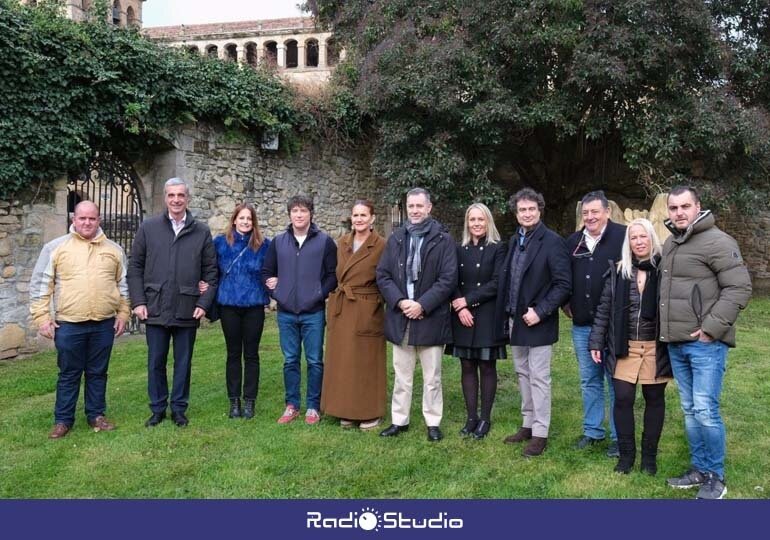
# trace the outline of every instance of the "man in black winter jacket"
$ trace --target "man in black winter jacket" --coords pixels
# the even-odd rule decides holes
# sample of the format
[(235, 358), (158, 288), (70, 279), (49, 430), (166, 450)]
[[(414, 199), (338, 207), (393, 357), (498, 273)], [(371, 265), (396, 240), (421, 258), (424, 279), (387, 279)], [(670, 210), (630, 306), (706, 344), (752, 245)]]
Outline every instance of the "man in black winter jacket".
[(432, 208), (428, 192), (421, 188), (414, 188), (407, 193), (408, 224), (395, 231), (389, 238), (377, 268), (377, 284), (387, 304), (385, 319), (385, 336), (393, 345), (393, 361), (395, 376), (392, 398), (392, 425), (381, 432), (381, 436), (395, 436), (408, 429), (411, 404), (413, 372), (419, 356), (423, 372), (423, 413), (428, 429), (428, 441), (435, 442), (444, 438), (439, 427), (443, 412), (443, 398), (441, 382), (441, 362), (445, 345), (451, 341), (450, 299), (457, 286), (458, 267), (455, 243), (441, 224), (429, 215)]
[[(148, 346), (148, 391), (152, 415), (144, 424), (148, 427), (155, 426), (165, 418), (169, 400), (166, 366), (170, 342), (173, 338), (174, 371), (170, 402), (172, 420), (179, 426), (187, 426), (188, 420), (185, 414), (188, 407), (191, 363), (195, 338), (200, 319), (210, 310), (216, 295), (218, 279), (216, 254), (208, 225), (195, 219), (187, 209), (190, 197), (189, 187), (183, 179), (171, 178), (165, 184), (163, 192), (167, 211), (143, 222), (135, 237), (127, 274), (129, 293), (134, 314), (146, 325), (146, 338)], [(207, 291), (200, 295), (198, 281), (205, 281), (208, 285)]]
[(605, 414), (605, 379), (609, 394), (609, 420), (611, 440), (607, 453), (608, 457), (618, 457), (617, 437), (612, 416), (614, 393), (610, 375), (603, 364), (595, 364), (591, 357), (588, 341), (596, 309), (600, 299), (609, 261), (619, 261), (626, 227), (610, 220), (609, 202), (602, 190), (587, 193), (581, 200), (581, 213), (584, 227), (567, 238), (567, 249), (571, 256), (572, 280), (572, 295), (564, 310), (573, 322), (572, 337), (578, 363), (583, 403), (583, 434), (577, 443), (577, 448), (584, 449), (605, 439), (605, 429), (603, 425)]

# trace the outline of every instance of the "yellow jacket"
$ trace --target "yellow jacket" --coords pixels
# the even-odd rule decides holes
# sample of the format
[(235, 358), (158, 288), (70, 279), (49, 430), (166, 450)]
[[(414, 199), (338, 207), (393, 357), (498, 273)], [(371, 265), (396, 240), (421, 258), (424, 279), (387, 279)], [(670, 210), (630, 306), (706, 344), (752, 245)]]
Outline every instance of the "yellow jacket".
[(100, 321), (115, 317), (128, 322), (130, 312), (126, 276), (127, 260), (124, 250), (116, 243), (108, 239), (100, 228), (93, 239), (87, 241), (71, 227), (70, 234), (59, 237), (45, 245), (34, 268), (30, 283), (30, 311), (35, 323), (39, 326), (51, 320), (52, 297), (56, 320), (71, 322)]

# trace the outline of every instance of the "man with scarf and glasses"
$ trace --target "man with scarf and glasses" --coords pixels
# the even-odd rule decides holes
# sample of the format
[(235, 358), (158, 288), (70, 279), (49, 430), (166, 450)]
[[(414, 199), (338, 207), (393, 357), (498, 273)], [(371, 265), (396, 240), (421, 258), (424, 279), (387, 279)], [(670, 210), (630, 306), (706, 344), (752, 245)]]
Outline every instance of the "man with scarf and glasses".
[(429, 193), (423, 188), (414, 188), (407, 193), (406, 201), (408, 220), (406, 225), (395, 230), (389, 238), (377, 268), (377, 284), (387, 304), (385, 319), (385, 336), (393, 345), (394, 385), (392, 397), (392, 424), (379, 434), (384, 437), (397, 436), (409, 428), (413, 379), (416, 357), (420, 358), (423, 374), (423, 413), (428, 429), (428, 441), (435, 442), (443, 438), (439, 425), (443, 415), (443, 401), (441, 377), (441, 363), (444, 345), (451, 342), (450, 298), (457, 286), (457, 261), (455, 243), (441, 224), (430, 216), (432, 207)]
[(581, 199), (581, 214), (584, 227), (567, 237), (567, 250), (571, 254), (572, 284), (572, 295), (563, 310), (573, 321), (572, 336), (578, 364), (583, 405), (583, 434), (575, 444), (578, 449), (588, 449), (606, 438), (603, 424), (605, 413), (605, 379), (609, 394), (609, 420), (611, 440), (607, 452), (608, 457), (619, 457), (617, 437), (611, 412), (614, 405), (614, 393), (610, 375), (603, 364), (595, 364), (592, 360), (588, 341), (603, 288), (609, 261), (616, 262), (620, 259), (626, 227), (611, 221), (609, 203), (603, 191), (592, 191)]

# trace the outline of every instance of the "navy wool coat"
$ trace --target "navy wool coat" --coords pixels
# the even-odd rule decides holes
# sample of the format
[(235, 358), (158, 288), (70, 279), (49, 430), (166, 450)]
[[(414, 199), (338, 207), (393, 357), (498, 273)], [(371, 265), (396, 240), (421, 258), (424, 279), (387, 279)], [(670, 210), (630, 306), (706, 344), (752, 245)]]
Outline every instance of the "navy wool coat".
[[(510, 313), (506, 312), (511, 276), (511, 262), (514, 250), (519, 250), (516, 234), (510, 241), (508, 252), (500, 276), (496, 309), (497, 315), (496, 326), (499, 338), (510, 339), (509, 343), (515, 346), (539, 346), (550, 345), (558, 341), (559, 331), (559, 307), (567, 301), (571, 292), (572, 280), (569, 256), (564, 240), (557, 234), (542, 224), (532, 234), (527, 249), (527, 256), (514, 312)], [(522, 317), (531, 306), (542, 320), (538, 324), (530, 327), (523, 322)], [(515, 320), (511, 331), (509, 317)]]

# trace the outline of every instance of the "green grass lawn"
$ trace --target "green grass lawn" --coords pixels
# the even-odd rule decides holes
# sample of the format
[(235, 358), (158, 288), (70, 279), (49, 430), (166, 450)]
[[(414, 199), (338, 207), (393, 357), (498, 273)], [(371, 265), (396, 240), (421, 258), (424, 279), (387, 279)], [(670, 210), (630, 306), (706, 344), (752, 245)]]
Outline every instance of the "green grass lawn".
[[(457, 434), (465, 420), (458, 361), (444, 357), (444, 441), (434, 444), (427, 442), (420, 410), (422, 381), (416, 378), (411, 431), (396, 438), (382, 439), (376, 433), (341, 429), (333, 418), (324, 418), (318, 426), (306, 426), (301, 420), (284, 427), (275, 423), (283, 408), (282, 363), (274, 317), (268, 317), (261, 348), (262, 374), (255, 420), (228, 420), (224, 376), (224, 342), (218, 325), (200, 331), (194, 356), (189, 427), (181, 430), (168, 421), (151, 430), (142, 425), (148, 414), (146, 390), (146, 345), (140, 336), (121, 339), (113, 351), (108, 389), (108, 415), (119, 427), (114, 432), (90, 432), (82, 414), (82, 392), (75, 428), (64, 440), (47, 440), (52, 421), (56, 372), (55, 354), (49, 351), (24, 360), (0, 362), (0, 497), (7, 498), (691, 498), (695, 493), (667, 489), (664, 478), (681, 473), (688, 466), (688, 454), (675, 384), (668, 387), (666, 422), (660, 448), (658, 477), (652, 478), (636, 471), (625, 477), (612, 472), (614, 461), (605, 456), (603, 447), (580, 452), (572, 448), (581, 431), (582, 414), (577, 370), (567, 324), (562, 325), (562, 339), (556, 346), (553, 364), (553, 411), (549, 446), (543, 457), (523, 459), (520, 446), (503, 445), (502, 439), (520, 426), (519, 395), (510, 359), (499, 363), (499, 386), (490, 436), (482, 441), (463, 440)], [(770, 492), (770, 299), (754, 299), (739, 321), (738, 348), (730, 352), (723, 394), (723, 412), (728, 434), (727, 480), (730, 498), (768, 498)], [(637, 398), (638, 420), (643, 402), (640, 393)]]

